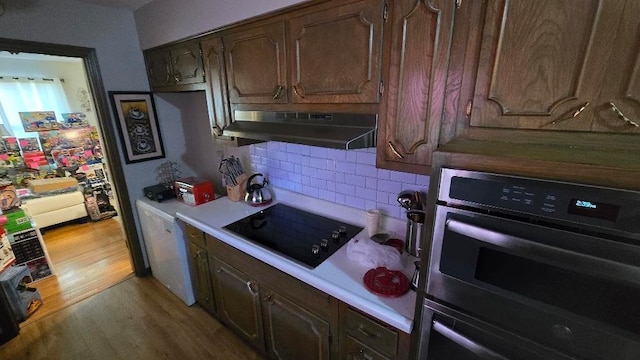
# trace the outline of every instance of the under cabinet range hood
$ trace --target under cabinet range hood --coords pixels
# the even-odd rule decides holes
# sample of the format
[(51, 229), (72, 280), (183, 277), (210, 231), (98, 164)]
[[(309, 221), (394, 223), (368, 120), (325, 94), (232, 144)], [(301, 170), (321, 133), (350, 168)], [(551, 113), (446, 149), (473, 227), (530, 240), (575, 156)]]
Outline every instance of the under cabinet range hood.
[(224, 131), (224, 135), (245, 138), (267, 141), (277, 141), (340, 149), (354, 149), (376, 147), (377, 114), (323, 113), (283, 112), (249, 111), (235, 110), (233, 122)]

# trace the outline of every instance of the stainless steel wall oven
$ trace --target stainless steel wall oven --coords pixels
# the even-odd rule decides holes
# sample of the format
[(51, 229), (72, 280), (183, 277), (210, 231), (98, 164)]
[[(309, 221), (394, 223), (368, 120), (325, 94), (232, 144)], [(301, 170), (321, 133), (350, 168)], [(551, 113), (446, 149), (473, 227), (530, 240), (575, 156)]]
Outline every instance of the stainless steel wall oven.
[(420, 359), (640, 359), (640, 193), (599, 187), (489, 173), (442, 168), (440, 177), (422, 321), (422, 335), (418, 353)]

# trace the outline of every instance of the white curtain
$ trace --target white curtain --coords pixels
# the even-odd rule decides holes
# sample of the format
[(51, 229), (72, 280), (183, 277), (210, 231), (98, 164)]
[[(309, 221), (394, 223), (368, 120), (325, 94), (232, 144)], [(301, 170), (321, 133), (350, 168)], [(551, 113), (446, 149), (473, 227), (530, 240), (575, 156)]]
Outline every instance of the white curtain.
[(61, 114), (70, 112), (70, 108), (65, 95), (64, 90), (59, 79), (50, 79), (2, 76), (0, 79), (0, 122), (12, 133), (11, 135), (21, 138), (38, 136), (36, 132), (25, 132), (19, 116), (19, 112), (54, 111), (58, 121), (62, 120)]

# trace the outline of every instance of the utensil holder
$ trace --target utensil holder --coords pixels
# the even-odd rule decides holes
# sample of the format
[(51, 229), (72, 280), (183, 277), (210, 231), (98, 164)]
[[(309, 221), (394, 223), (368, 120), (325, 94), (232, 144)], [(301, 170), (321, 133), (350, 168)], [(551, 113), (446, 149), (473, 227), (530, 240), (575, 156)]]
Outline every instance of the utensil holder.
[(238, 184), (234, 186), (227, 185), (226, 187), (227, 193), (227, 197), (232, 201), (240, 201), (244, 199), (246, 192), (246, 188), (248, 176), (245, 172), (236, 178)]

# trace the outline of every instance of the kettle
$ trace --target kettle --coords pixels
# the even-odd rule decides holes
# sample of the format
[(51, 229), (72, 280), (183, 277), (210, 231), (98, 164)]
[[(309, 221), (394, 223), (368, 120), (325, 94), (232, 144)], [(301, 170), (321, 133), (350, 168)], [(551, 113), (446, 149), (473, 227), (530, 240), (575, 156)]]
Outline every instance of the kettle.
[[(253, 206), (260, 206), (269, 204), (272, 200), (272, 195), (269, 189), (265, 188), (268, 184), (268, 180), (260, 173), (251, 175), (247, 181), (247, 186), (246, 190), (245, 201)], [(253, 180), (257, 177), (263, 177), (262, 183), (253, 183)]]

